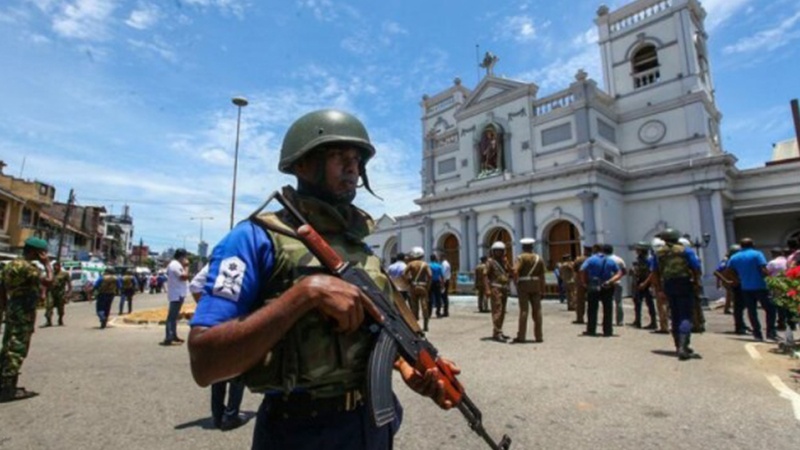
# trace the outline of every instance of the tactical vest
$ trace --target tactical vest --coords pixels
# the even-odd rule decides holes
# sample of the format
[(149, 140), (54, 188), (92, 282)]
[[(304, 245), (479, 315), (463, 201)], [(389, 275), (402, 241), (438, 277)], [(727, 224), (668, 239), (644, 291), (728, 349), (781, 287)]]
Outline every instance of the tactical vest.
[(483, 278), (486, 272), (486, 265), (482, 263), (475, 268), (475, 286), (478, 287), (483, 287), (484, 285), (484, 278)]
[(662, 280), (669, 280), (679, 278), (689, 278), (692, 274), (686, 256), (686, 250), (681, 244), (672, 244), (668, 243), (656, 251), (656, 255), (658, 262), (659, 273)]
[(104, 275), (102, 279), (98, 288), (98, 293), (105, 295), (116, 295), (118, 289), (116, 276), (108, 275)]
[(487, 277), (491, 285), (503, 285), (501, 286), (492, 286), (495, 287), (502, 287), (506, 288), (509, 281), (508, 268), (505, 260), (501, 263), (493, 259), (489, 259), (487, 263)]
[[(244, 374), (244, 382), (252, 392), (280, 392), (287, 395), (294, 390), (304, 391), (320, 398), (338, 396), (348, 390), (365, 387), (368, 359), (374, 344), (374, 336), (364, 328), (350, 334), (343, 334), (335, 331), (336, 324), (316, 310), (312, 310), (299, 319), (267, 355), (264, 361)], [(292, 202), (315, 229), (342, 258), (363, 268), (390, 299), (391, 291), (389, 280), (380, 270), (380, 261), (361, 240), (372, 230), (372, 219), (364, 212), (353, 206), (335, 208), (323, 202), (299, 196), (291, 190), (284, 190), (284, 195), (293, 197)], [(263, 303), (256, 305), (255, 309), (269, 304), (304, 276), (324, 271), (319, 262), (300, 241), (267, 229), (274, 247), (274, 265), (269, 279), (264, 285)], [(287, 228), (291, 222), (282, 210), (276, 214), (270, 213), (259, 215), (255, 221), (262, 221), (276, 228)]]
[(650, 270), (648, 262), (646, 258), (638, 258), (633, 264), (634, 275), (636, 282), (640, 284), (646, 281), (650, 274)]
[(131, 290), (135, 288), (134, 280), (132, 276), (128, 275), (124, 275), (122, 279), (122, 286), (124, 290)]

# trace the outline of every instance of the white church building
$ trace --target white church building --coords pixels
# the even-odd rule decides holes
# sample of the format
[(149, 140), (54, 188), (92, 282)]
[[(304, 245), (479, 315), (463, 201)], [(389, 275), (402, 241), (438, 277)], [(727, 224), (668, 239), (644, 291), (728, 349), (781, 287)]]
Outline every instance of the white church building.
[(705, 12), (697, 0), (637, 0), (614, 11), (601, 5), (596, 16), (605, 85), (601, 88), (581, 70), (570, 85), (551, 95), (539, 98), (537, 85), (494, 76), (492, 68), (498, 59), (488, 52), (482, 65), (487, 73), (474, 89), (466, 88), (458, 78), (449, 89), (422, 99), (422, 187), (417, 210), (399, 217), (382, 216), (368, 242), (384, 261), (416, 245), (447, 258), (455, 272), (471, 272), (494, 241), (505, 241), (511, 258), (520, 251), (520, 238), (533, 237), (550, 268), (566, 254), (574, 256), (595, 243), (610, 243), (628, 263), (633, 259), (632, 244), (649, 240), (666, 227), (676, 228), (697, 242), (703, 262), (706, 289), (714, 290), (711, 274), (731, 243), (747, 235), (762, 249), (783, 245), (788, 237), (800, 235), (800, 161), (794, 139), (782, 158), (758, 169), (738, 170), (736, 157), (722, 149), (719, 130), (722, 115), (717, 108), (704, 28)]

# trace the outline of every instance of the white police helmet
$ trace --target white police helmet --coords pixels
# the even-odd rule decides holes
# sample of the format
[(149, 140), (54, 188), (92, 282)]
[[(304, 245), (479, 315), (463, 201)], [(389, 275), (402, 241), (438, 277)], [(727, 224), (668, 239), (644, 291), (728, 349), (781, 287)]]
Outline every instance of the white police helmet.
[(690, 241), (686, 238), (684, 237), (682, 237), (678, 239), (678, 243), (683, 246), (686, 247), (691, 247), (692, 245)]
[(492, 251), (497, 250), (505, 250), (505, 244), (501, 241), (497, 241), (492, 244), (491, 249)]
[(416, 246), (418, 247), (414, 247), (410, 250), (409, 255), (411, 258), (416, 259), (423, 258), (425, 254), (424, 250), (422, 247)]
[(654, 238), (651, 243), (651, 246), (654, 251), (665, 246), (667, 244), (666, 243), (663, 239), (659, 238)]
[(523, 238), (520, 240), (520, 244), (524, 246), (528, 246), (533, 245), (535, 244), (536, 240), (532, 238)]

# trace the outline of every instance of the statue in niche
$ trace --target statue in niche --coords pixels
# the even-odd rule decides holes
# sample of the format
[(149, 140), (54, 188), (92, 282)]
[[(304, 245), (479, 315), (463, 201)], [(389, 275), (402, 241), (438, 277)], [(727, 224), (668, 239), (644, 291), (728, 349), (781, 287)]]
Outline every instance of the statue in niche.
[(502, 136), (493, 125), (488, 125), (483, 132), (479, 144), (479, 153), (481, 162), (480, 167), (480, 172), (479, 176), (484, 176), (498, 172), (501, 168), (500, 159), (502, 152)]

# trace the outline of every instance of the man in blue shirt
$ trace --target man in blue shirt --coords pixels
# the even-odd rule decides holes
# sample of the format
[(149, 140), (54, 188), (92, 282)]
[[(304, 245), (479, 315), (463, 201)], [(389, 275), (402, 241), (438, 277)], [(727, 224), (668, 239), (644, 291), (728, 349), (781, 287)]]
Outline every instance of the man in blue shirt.
[(669, 302), (673, 338), (678, 358), (683, 361), (691, 358), (694, 353), (690, 346), (691, 336), (693, 325), (693, 314), (696, 284), (700, 278), (700, 263), (695, 253), (677, 242), (681, 236), (678, 230), (668, 228), (659, 235), (666, 244), (654, 250), (654, 256), (651, 261), (652, 267), (653, 285), (657, 295), (660, 300)]
[(754, 244), (751, 238), (745, 238), (740, 241), (741, 250), (731, 257), (728, 262), (728, 266), (736, 272), (740, 285), (742, 298), (744, 305), (747, 310), (754, 338), (759, 341), (763, 340), (763, 336), (756, 306), (760, 304), (766, 313), (766, 327), (767, 339), (777, 340), (777, 335), (775, 326), (776, 310), (769, 297), (765, 278), (768, 274), (767, 269), (767, 261), (762, 253), (754, 249)]
[(432, 280), (429, 293), (431, 307), (435, 309), (437, 319), (443, 317), (442, 309), (443, 303), (443, 296), (442, 292), (444, 284), (443, 268), (436, 255), (431, 255), (429, 267), (430, 267), (432, 275)]
[[(359, 287), (327, 274), (303, 245), (289, 234), (277, 230), (295, 229), (298, 224), (284, 211), (252, 217), (233, 228), (212, 251), (204, 292), (194, 316), (188, 342), (193, 379), (201, 386), (241, 376), (252, 391), (265, 393), (257, 415), (252, 449), (301, 449), (338, 448), (380, 450), (391, 448), (393, 436), (399, 426), (401, 410), (395, 399), (395, 419), (381, 427), (374, 424), (367, 405), (367, 361), (377, 336), (362, 325), (367, 315), (378, 314)], [(352, 205), (359, 182), (371, 192), (365, 165), (376, 152), (362, 123), (350, 114), (334, 110), (321, 110), (302, 116), (288, 130), (281, 149), (279, 170), (297, 177), (297, 189), (283, 188), (286, 195), (342, 259), (363, 264), (368, 276), (390, 288), (377, 260), (363, 240), (370, 232), (372, 221), (366, 213)], [(394, 366), (408, 386), (422, 395), (430, 396), (444, 409), (454, 406), (446, 397), (436, 368), (421, 373), (398, 356)], [(458, 373), (458, 367), (446, 360), (448, 367)]]
[(609, 257), (613, 252), (613, 247), (607, 244), (603, 245), (596, 244), (592, 249), (593, 255), (584, 262), (580, 269), (583, 283), (587, 288), (588, 305), (587, 318), (587, 329), (583, 334), (587, 336), (596, 336), (596, 330), (599, 304), (602, 303), (603, 309), (603, 337), (609, 337), (613, 335), (612, 303), (613, 299), (614, 285), (623, 275), (615, 261)]

